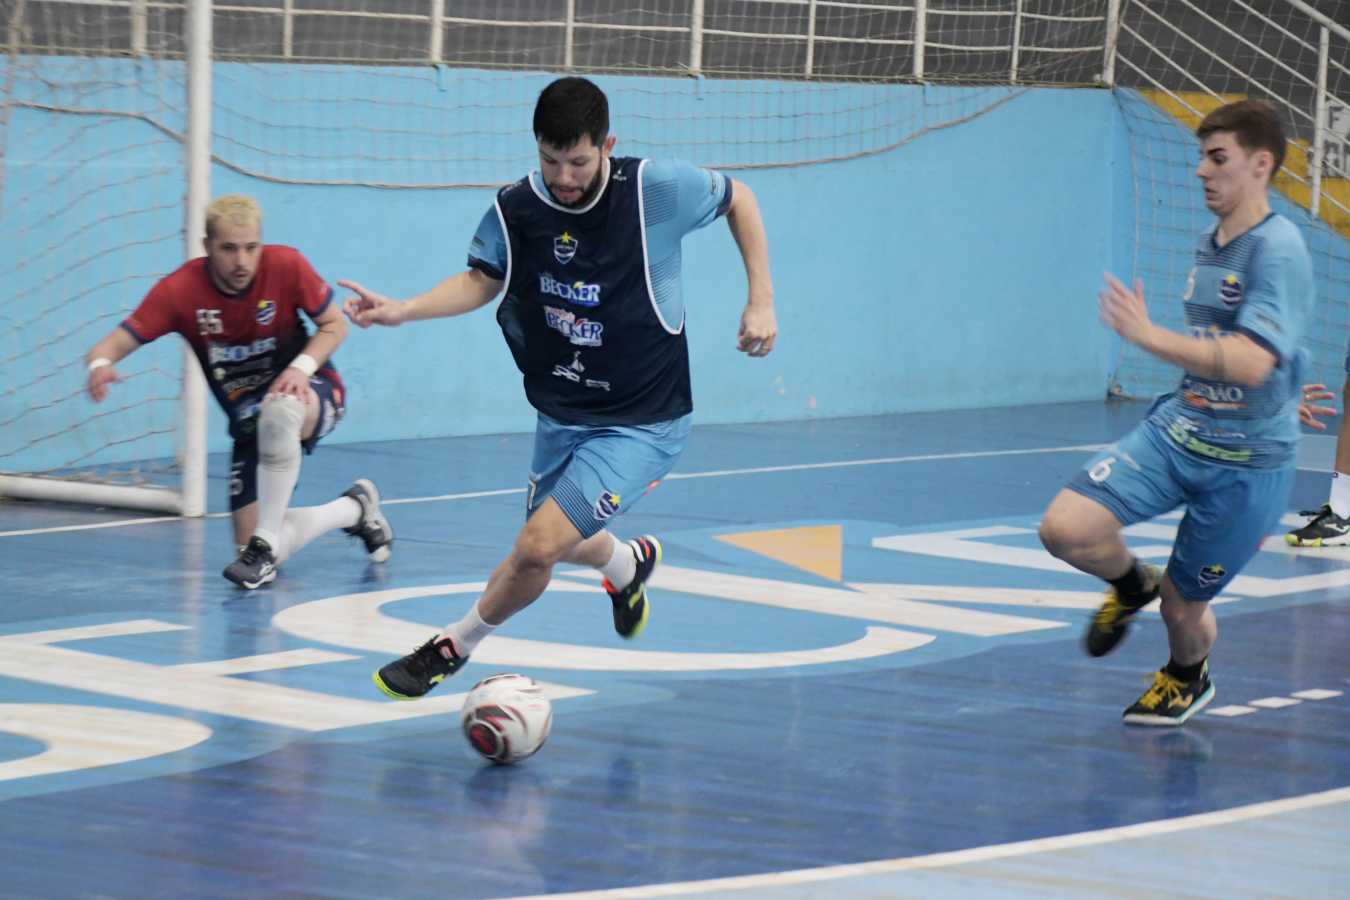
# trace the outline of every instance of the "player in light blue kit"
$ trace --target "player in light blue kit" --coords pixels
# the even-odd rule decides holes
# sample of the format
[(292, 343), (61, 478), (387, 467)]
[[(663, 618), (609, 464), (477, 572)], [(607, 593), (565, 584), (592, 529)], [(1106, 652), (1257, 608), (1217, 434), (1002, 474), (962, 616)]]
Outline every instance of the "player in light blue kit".
[(692, 408), (680, 267), (682, 237), (725, 215), (746, 267), (749, 297), (740, 322), (738, 349), (756, 358), (772, 351), (777, 330), (765, 232), (756, 199), (748, 187), (719, 173), (678, 161), (612, 157), (607, 98), (587, 79), (568, 77), (553, 81), (538, 98), (533, 120), (540, 170), (500, 190), (469, 245), (468, 270), (405, 302), (396, 302), (352, 282), (338, 282), (358, 295), (344, 305), (350, 320), (362, 327), (465, 314), (504, 294), (496, 315), (538, 417), (525, 525), (471, 610), (410, 654), (381, 668), (373, 677), (378, 688), (399, 700), (420, 697), (460, 668), (483, 637), (542, 594), (558, 561), (592, 566), (601, 572), (612, 602), (614, 628), (625, 639), (637, 636), (650, 615), (645, 586), (662, 555), (659, 541), (648, 535), (623, 544), (605, 528), (611, 519), (630, 507), (671, 470), (688, 440)]
[[(1134, 613), (1159, 594), (1172, 657), (1138, 701), (1124, 711), (1125, 723), (1180, 726), (1215, 696), (1207, 661), (1218, 631), (1209, 603), (1247, 564), (1286, 509), (1294, 477), (1300, 413), (1301, 342), (1312, 308), (1314, 296), (1311, 260), (1294, 224), (1271, 211), (1266, 190), (1284, 157), (1286, 140), (1273, 107), (1260, 101), (1241, 101), (1215, 109), (1200, 123), (1201, 159), (1197, 169), (1207, 206), (1219, 221), (1200, 237), (1183, 297), (1188, 333), (1179, 334), (1151, 323), (1140, 282), (1131, 290), (1109, 274), (1099, 299), (1101, 320), (1125, 340), (1185, 370), (1178, 390), (1158, 400), (1143, 422), (1117, 444), (1095, 457), (1053, 500), (1041, 521), (1040, 538), (1051, 554), (1110, 583), (1105, 600), (1087, 631), (1086, 646), (1092, 657), (1107, 654), (1124, 638)], [(1167, 567), (1141, 566), (1119, 536), (1122, 527), (1163, 514), (1184, 504), (1186, 508)]]

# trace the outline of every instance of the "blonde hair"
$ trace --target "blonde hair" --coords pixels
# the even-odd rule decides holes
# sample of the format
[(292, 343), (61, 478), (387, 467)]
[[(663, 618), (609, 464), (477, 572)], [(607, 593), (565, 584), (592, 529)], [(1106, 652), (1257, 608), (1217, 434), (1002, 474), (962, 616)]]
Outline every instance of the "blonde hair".
[(214, 237), (222, 220), (237, 226), (256, 225), (262, 227), (262, 210), (253, 198), (240, 194), (231, 194), (218, 197), (207, 206), (205, 213), (205, 229), (208, 240)]

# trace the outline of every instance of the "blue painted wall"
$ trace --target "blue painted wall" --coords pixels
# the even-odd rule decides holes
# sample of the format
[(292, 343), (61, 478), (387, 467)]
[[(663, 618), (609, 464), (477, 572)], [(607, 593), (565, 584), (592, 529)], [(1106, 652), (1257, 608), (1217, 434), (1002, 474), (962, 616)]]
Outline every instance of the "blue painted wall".
[[(899, 143), (936, 108), (988, 110), (955, 127), (932, 129), (887, 152), (848, 161), (800, 167), (732, 171), (756, 192), (767, 224), (781, 335), (773, 356), (752, 361), (733, 350), (745, 281), (735, 245), (722, 221), (686, 239), (685, 272), (696, 416), (702, 423), (776, 420), (1011, 405), (1102, 397), (1113, 360), (1112, 345), (1096, 318), (1095, 297), (1103, 269), (1128, 270), (1133, 217), (1128, 148), (1117, 107), (1105, 91), (859, 86), (830, 88), (826, 99), (841, 108), (866, 110), (857, 126), (878, 130), (877, 144)], [(336, 358), (350, 387), (350, 416), (331, 440), (341, 442), (529, 430), (534, 420), (489, 309), (462, 318), (352, 334)], [(463, 268), (468, 238), (493, 197), (491, 189), (409, 190), (275, 184), (217, 166), (212, 191), (253, 193), (265, 208), (267, 241), (298, 245), (330, 282), (346, 277), (395, 296), (408, 296)], [(617, 153), (652, 154), (664, 145), (700, 163), (748, 163), (765, 129), (802, 130), (800, 120), (774, 125), (771, 86), (601, 78), (613, 97)], [(239, 165), (306, 177), (366, 177), (395, 167), (404, 181), (505, 180), (522, 174), (532, 155), (528, 105), (494, 103), (490, 86), (532, 96), (549, 78), (476, 73), (488, 112), (474, 111), (473, 130), (514, 131), (514, 144), (488, 143), (485, 161), (451, 174), (441, 162), (419, 162), (434, 146), (366, 146), (359, 135), (332, 133), (303, 166), (296, 158), (276, 160), (268, 140), (285, 140), (220, 113), (215, 128), (241, 136), (227, 148)], [(8, 147), (7, 177), (21, 182), (54, 154), (34, 128), (25, 144)], [(830, 155), (835, 136), (815, 137), (767, 136), (773, 159)], [(257, 70), (218, 67), (217, 100), (225, 108), (247, 107), (242, 98)], [(436, 120), (435, 108), (364, 104), (370, 115)], [(646, 115), (636, 84), (648, 92), (669, 88), (661, 109), (680, 111), (670, 121)], [(360, 70), (343, 72), (338, 96), (361, 97)], [(368, 90), (418, 90), (416, 78), (394, 83), (370, 76)], [(225, 449), (223, 418), (213, 412), (211, 450)], [(727, 143), (709, 150), (699, 128), (721, 128)], [(162, 268), (172, 268), (182, 250), (170, 244)], [(735, 116), (743, 103), (756, 103), (755, 115)], [(396, 165), (378, 162), (392, 154), (406, 157)], [(872, 122), (883, 104), (891, 118)], [(88, 334), (70, 355), (86, 350)]]

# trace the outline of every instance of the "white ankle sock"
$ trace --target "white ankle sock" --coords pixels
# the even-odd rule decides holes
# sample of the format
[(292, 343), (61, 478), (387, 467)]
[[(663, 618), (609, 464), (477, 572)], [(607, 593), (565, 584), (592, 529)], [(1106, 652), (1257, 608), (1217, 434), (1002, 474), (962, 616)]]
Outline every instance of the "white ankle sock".
[(278, 564), (296, 553), (304, 546), (319, 536), (333, 529), (352, 527), (360, 520), (361, 505), (351, 497), (343, 496), (324, 505), (289, 509), (285, 513), (278, 539), (273, 545)]
[(468, 657), (477, 645), (497, 627), (484, 621), (479, 613), (476, 601), (475, 604), (461, 620), (448, 626), (441, 632), (441, 636), (450, 638), (459, 656)]
[(1350, 472), (1331, 472), (1331, 498), (1326, 502), (1331, 503), (1331, 511), (1342, 518), (1350, 518)]
[(1343, 518), (1350, 518), (1350, 473), (1333, 472), (1331, 486), (1331, 492), (1329, 502), (1335, 514)]
[(636, 576), (637, 560), (630, 545), (611, 535), (613, 542), (613, 550), (610, 560), (598, 569), (615, 588), (622, 588), (628, 586)]

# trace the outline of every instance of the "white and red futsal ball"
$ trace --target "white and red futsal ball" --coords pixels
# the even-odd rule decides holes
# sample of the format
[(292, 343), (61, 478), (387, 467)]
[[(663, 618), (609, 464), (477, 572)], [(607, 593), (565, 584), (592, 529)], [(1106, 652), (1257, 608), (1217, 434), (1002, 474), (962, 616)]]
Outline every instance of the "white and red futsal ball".
[(527, 676), (512, 673), (492, 675), (476, 684), (466, 697), (461, 713), (462, 729), (469, 743), (480, 755), (497, 764), (512, 764), (533, 755), (541, 748), (550, 733), (552, 717), (551, 704), (539, 684)]

